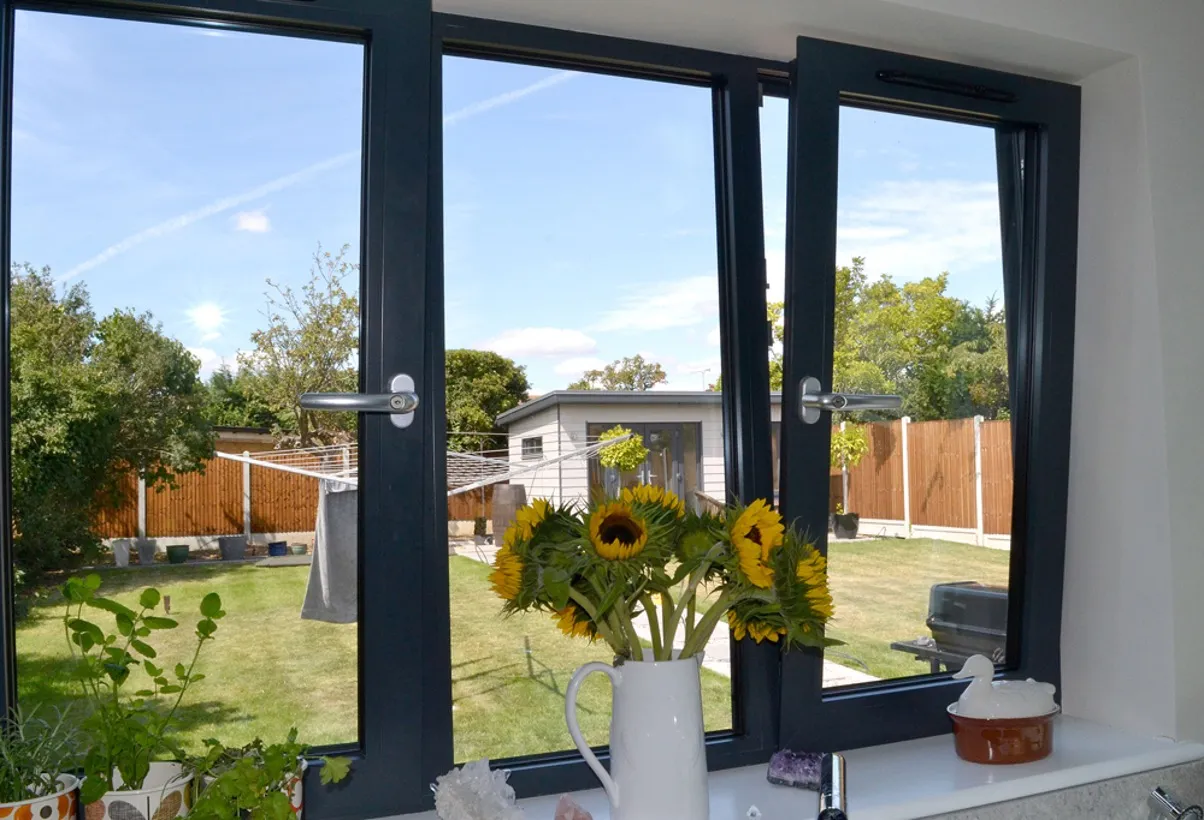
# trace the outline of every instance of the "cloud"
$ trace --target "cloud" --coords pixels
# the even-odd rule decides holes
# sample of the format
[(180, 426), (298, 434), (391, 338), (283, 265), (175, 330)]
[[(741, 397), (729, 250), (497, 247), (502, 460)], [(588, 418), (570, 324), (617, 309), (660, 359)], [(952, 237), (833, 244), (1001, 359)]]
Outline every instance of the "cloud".
[(583, 355), (593, 353), (597, 348), (597, 341), (579, 330), (548, 327), (529, 327), (506, 330), (496, 337), (484, 343), (481, 347), (509, 357), (540, 356), (560, 356)]
[(629, 287), (626, 294), (618, 297), (616, 306), (605, 312), (590, 329), (604, 331), (629, 330), (644, 331), (689, 326), (700, 323), (716, 321), (718, 316), (718, 290), (717, 277), (713, 275), (684, 278), (659, 284), (651, 288), (645, 283)]
[(608, 362), (592, 357), (573, 357), (562, 361), (553, 367), (553, 372), (562, 376), (580, 377), (585, 371), (602, 369)]
[(954, 275), (969, 268), (1001, 263), (1001, 248), (997, 185), (993, 182), (972, 182), (956, 180), (885, 181), (867, 195), (853, 201), (839, 216), (837, 260), (844, 265), (854, 256), (865, 256), (871, 273), (888, 273), (902, 281), (911, 281), (949, 271)]
[(721, 343), (721, 328), (716, 327), (707, 334), (707, 343), (712, 346), (718, 347)]
[[(361, 152), (357, 149), (333, 156), (238, 194), (216, 200), (206, 205), (171, 218), (135, 233), (111, 245), (58, 277), (58, 282), (73, 279), (148, 241), (179, 231), (199, 221), (286, 189), (329, 170), (340, 167), (358, 158)], [(562, 71), (527, 86), (474, 103), (445, 116), (442, 123), (445, 127), (454, 125), (483, 113), (509, 104), (530, 95), (565, 82), (578, 75), (574, 72)]]
[(221, 337), (220, 329), (225, 324), (226, 318), (225, 312), (217, 303), (206, 302), (194, 306), (186, 312), (195, 329), (202, 334), (202, 341), (211, 341)]
[(231, 365), (232, 363), (212, 349), (203, 347), (188, 347), (188, 351), (199, 360), (200, 364), (199, 370), (201, 378), (206, 378), (216, 370), (225, 365)]
[(235, 230), (257, 233), (265, 233), (271, 230), (271, 221), (263, 209), (251, 211), (245, 211), (237, 213), (234, 218)]

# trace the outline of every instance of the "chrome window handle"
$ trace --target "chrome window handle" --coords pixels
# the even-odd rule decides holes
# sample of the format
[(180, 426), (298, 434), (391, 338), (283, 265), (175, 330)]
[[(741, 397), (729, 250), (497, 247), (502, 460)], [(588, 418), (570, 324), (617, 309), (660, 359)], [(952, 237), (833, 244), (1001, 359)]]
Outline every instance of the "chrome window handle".
[(902, 404), (902, 397), (895, 395), (848, 394), (822, 392), (820, 381), (814, 377), (807, 377), (800, 382), (800, 417), (805, 423), (814, 424), (819, 420), (821, 412), (867, 410), (899, 409)]
[(346, 393), (303, 393), (299, 398), (300, 407), (306, 410), (339, 412), (390, 413), (393, 425), (400, 428), (408, 427), (412, 422), (415, 409), (419, 406), (419, 397), (414, 391), (414, 380), (406, 374), (397, 374), (390, 381), (389, 392), (376, 394)]

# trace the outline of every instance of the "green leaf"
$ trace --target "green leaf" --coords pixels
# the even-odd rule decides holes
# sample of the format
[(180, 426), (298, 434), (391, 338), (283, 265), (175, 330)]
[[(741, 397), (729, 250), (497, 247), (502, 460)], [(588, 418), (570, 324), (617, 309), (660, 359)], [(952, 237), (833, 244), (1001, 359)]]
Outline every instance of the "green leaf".
[(210, 619), (219, 618), (223, 616), (221, 597), (217, 592), (211, 592), (204, 596), (200, 606), (200, 611), (203, 616)]
[(163, 687), (169, 685), (169, 680), (165, 676), (161, 675), (154, 676), (154, 683), (160, 687)]
[(196, 683), (201, 681), (205, 679), (206, 675), (199, 673), (192, 675), (189, 679), (189, 683)]
[(140, 654), (147, 658), (153, 658), (157, 656), (157, 653), (155, 649), (141, 640), (133, 639), (130, 643), (131, 647)]
[(163, 675), (163, 669), (156, 666), (148, 661), (144, 665), (145, 671), (153, 678), (157, 678)]
[(342, 781), (349, 775), (351, 766), (351, 759), (346, 757), (321, 757), (322, 766), (320, 772), (320, 782), (324, 785), (331, 785)]
[(181, 686), (174, 684), (168, 684), (160, 687), (160, 692), (163, 694), (173, 694), (181, 692), (182, 690)]
[(136, 613), (129, 608), (113, 600), (104, 598), (93, 598), (86, 601), (88, 606), (104, 610), (116, 615), (124, 615), (132, 620), (136, 617)]
[(134, 634), (139, 637), (149, 637), (152, 631), (149, 627), (141, 626), (136, 629)]
[(183, 663), (177, 663), (174, 670), (175, 675), (179, 679), (183, 679), (187, 677), (187, 669)]
[(82, 804), (86, 806), (102, 798), (109, 789), (109, 785), (106, 780), (90, 772), (89, 776), (84, 779), (80, 788), (80, 799)]
[(142, 591), (139, 601), (141, 607), (145, 609), (153, 609), (158, 605), (161, 599), (161, 594), (156, 588), (148, 588)]
[(134, 623), (132, 618), (122, 613), (118, 613), (115, 618), (118, 631), (122, 636), (127, 637), (133, 634)]
[(123, 683), (128, 678), (129, 674), (128, 666), (112, 662), (104, 662), (103, 667), (107, 675), (113, 682), (119, 685)]
[(151, 690), (143, 689), (134, 692), (134, 696), (137, 697), (144, 698), (153, 697), (155, 693)]
[(101, 577), (98, 574), (92, 573), (86, 576), (83, 580), (84, 586), (91, 591), (95, 591), (100, 588), (102, 581)]
[(96, 643), (102, 643), (104, 640), (104, 635), (101, 629), (93, 623), (79, 618), (69, 620), (67, 626), (72, 632), (86, 635)]
[(197, 623), (197, 633), (200, 637), (207, 638), (211, 636), (215, 633), (217, 626), (215, 622), (209, 619), (205, 619)]
[(142, 619), (142, 623), (150, 629), (155, 630), (173, 629), (179, 626), (177, 621), (170, 618), (154, 616), (147, 616)]

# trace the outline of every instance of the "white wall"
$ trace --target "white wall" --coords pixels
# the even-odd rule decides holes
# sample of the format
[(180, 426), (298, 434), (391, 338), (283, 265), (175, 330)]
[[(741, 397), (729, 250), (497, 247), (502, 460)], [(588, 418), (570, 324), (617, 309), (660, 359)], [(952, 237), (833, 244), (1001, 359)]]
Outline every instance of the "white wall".
[[(522, 439), (537, 436), (543, 439), (543, 459), (555, 458), (568, 450), (562, 450), (562, 439), (557, 419), (557, 409), (553, 407), (529, 415), (509, 425), (508, 430), (509, 459), (513, 466), (525, 464), (522, 457)], [(524, 485), (528, 500), (538, 497), (548, 499), (558, 504), (564, 500), (559, 485), (559, 465), (555, 464), (512, 478), (510, 483)]]

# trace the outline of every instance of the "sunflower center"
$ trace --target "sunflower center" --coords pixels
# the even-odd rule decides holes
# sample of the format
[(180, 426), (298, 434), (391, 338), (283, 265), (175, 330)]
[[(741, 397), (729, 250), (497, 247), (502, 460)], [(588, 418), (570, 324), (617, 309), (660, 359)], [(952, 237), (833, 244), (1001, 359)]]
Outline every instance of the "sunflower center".
[(637, 523), (627, 516), (619, 514), (612, 514), (604, 518), (599, 527), (599, 536), (603, 542), (609, 543), (617, 541), (625, 545), (634, 545), (642, 535), (642, 531)]
[(754, 525), (750, 527), (747, 538), (758, 545), (762, 545), (761, 534), (758, 526)]

